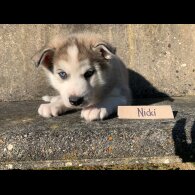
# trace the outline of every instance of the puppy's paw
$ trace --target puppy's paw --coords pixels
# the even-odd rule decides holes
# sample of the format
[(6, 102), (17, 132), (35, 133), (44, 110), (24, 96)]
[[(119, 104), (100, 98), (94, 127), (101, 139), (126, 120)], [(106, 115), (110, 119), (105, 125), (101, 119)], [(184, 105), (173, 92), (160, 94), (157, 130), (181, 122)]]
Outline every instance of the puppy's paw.
[(101, 120), (107, 117), (108, 116), (108, 112), (106, 108), (102, 108), (92, 107), (90, 108), (86, 108), (81, 111), (81, 117), (88, 121)]
[(55, 117), (61, 114), (62, 112), (62, 111), (61, 107), (56, 105), (57, 104), (50, 103), (48, 104), (41, 104), (38, 110), (39, 115), (44, 116), (42, 117), (46, 117), (48, 118), (53, 116)]

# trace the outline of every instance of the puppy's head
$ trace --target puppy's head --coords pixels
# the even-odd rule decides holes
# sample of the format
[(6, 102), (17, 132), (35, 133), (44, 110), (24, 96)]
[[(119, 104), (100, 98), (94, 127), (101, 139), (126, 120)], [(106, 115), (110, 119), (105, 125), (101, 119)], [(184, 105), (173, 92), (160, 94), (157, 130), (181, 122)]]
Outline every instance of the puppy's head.
[(112, 68), (111, 61), (115, 55), (116, 49), (110, 44), (101, 39), (98, 35), (86, 33), (87, 34), (74, 34), (64, 38), (63, 36), (57, 37), (52, 40), (49, 44), (42, 49), (32, 58), (35, 63), (37, 67), (41, 65), (46, 72), (50, 80), (52, 85), (60, 94), (63, 99), (64, 103), (66, 107), (80, 107), (80, 108), (89, 106), (94, 104), (101, 100), (109, 90), (113, 82), (111, 79), (112, 72)]

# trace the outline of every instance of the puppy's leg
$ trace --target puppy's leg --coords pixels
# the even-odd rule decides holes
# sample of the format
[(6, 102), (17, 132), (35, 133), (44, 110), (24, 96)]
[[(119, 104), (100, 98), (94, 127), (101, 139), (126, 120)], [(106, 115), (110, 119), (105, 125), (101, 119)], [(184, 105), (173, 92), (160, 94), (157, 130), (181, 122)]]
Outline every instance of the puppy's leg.
[[(67, 111), (69, 109), (67, 108), (66, 108), (60, 96), (55, 96), (50, 99), (51, 103), (43, 104), (41, 104), (38, 110), (39, 115), (40, 115), (44, 117), (50, 117), (54, 116), (54, 117), (59, 115)], [(52, 99), (53, 98), (55, 99)]]
[(58, 101), (61, 97), (62, 96), (51, 96), (45, 95), (47, 96), (43, 96), (42, 99), (43, 100), (46, 102), (52, 102), (50, 103)]
[(100, 103), (94, 106), (89, 107), (82, 110), (81, 115), (81, 117), (88, 121), (99, 120), (99, 119), (103, 119), (116, 112), (119, 105), (126, 105), (128, 103), (127, 98), (123, 96), (118, 96), (120, 97), (108, 97), (105, 99)]

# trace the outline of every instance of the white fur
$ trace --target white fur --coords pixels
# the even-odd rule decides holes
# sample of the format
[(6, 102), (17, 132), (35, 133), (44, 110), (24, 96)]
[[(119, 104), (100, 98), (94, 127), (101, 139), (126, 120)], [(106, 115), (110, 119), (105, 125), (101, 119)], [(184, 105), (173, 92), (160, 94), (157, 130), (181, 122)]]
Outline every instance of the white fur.
[[(76, 62), (74, 59), (74, 63), (70, 63), (60, 60), (58, 64), (59, 64), (58, 68), (55, 69), (61, 69), (65, 71), (70, 76), (67, 80), (63, 81), (58, 75), (49, 73), (48, 75), (50, 79), (51, 84), (54, 88), (58, 90), (62, 98), (65, 105), (65, 106), (69, 107), (73, 107), (72, 106), (69, 101), (69, 97), (72, 96), (76, 96), (83, 97), (83, 95), (86, 99), (86, 101), (89, 97), (89, 96), (93, 95), (89, 89), (89, 86), (88, 81), (85, 80), (82, 75), (90, 68), (89, 61), (90, 60), (85, 60), (80, 62)], [(94, 82), (93, 84), (93, 82), (95, 78), (93, 79), (91, 79), (91, 86), (93, 86), (97, 83)], [(72, 55), (74, 54), (72, 53), (71, 53)]]
[(58, 116), (68, 110), (64, 105), (64, 104), (60, 96), (47, 96), (47, 99), (46, 96), (42, 97), (45, 99), (46, 97), (46, 100), (50, 100), (51, 102), (52, 103), (45, 104), (41, 104), (38, 110), (38, 113), (42, 116), (48, 118), (53, 116), (54, 117)]
[(46, 102), (52, 102), (50, 103), (54, 102), (58, 101), (58, 99), (62, 97), (58, 96), (50, 96), (46, 95), (48, 96), (44, 96), (43, 95), (42, 100)]
[(46, 102), (50, 102), (52, 98), (51, 96), (44, 96), (43, 95), (42, 100)]
[(78, 63), (78, 48), (74, 45), (72, 46), (70, 46), (67, 51), (67, 52), (69, 56), (69, 63), (73, 64)]

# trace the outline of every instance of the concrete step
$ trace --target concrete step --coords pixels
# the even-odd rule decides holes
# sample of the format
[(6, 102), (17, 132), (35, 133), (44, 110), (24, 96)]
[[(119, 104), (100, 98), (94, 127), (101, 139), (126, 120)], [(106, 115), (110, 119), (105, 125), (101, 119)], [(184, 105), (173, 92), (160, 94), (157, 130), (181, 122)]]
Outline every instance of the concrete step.
[(144, 163), (165, 163), (188, 162), (194, 161), (195, 157), (195, 97), (184, 97), (182, 98), (174, 98), (174, 101), (170, 101), (161, 99), (148, 99), (137, 101), (137, 104), (142, 104), (171, 105), (175, 115), (175, 119), (153, 120), (123, 120), (116, 117), (101, 121), (97, 121), (88, 123), (80, 118), (80, 111), (76, 111), (71, 113), (54, 118), (46, 119), (41, 117), (36, 113), (41, 101), (0, 102), (0, 169), (28, 169), (52, 167), (83, 166), (87, 165), (93, 166), (98, 165), (102, 166), (107, 165), (118, 165)]

